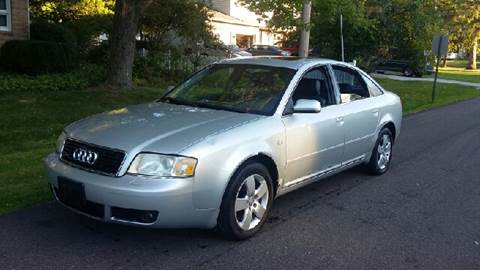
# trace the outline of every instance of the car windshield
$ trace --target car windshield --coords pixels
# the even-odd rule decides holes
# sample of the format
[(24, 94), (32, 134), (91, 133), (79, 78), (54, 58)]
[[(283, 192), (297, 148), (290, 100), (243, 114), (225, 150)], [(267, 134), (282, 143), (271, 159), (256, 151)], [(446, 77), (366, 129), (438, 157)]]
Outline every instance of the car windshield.
[(176, 104), (247, 113), (266, 115), (272, 115), (277, 107), (282, 97), (284, 92), (295, 72), (294, 69), (257, 65), (229, 64), (218, 64), (209, 67), (197, 73), (167, 94), (160, 101)]

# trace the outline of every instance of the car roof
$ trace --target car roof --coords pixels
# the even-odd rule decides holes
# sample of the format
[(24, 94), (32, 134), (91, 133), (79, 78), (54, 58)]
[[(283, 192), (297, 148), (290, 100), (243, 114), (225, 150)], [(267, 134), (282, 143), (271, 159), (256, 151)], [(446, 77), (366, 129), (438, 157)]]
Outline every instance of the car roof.
[(297, 70), (306, 65), (323, 64), (342, 63), (335, 60), (320, 58), (311, 58), (293, 57), (271, 56), (252, 56), (254, 57), (249, 57), (226, 59), (217, 63), (222, 64), (235, 64), (258, 65), (289, 68)]

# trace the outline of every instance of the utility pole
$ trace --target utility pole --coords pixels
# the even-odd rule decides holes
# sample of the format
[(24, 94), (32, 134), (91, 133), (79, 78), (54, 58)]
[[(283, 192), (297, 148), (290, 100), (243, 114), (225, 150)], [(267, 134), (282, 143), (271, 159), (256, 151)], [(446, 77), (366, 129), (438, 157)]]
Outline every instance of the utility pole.
[(340, 26), (341, 42), (341, 61), (344, 62), (345, 62), (344, 51), (344, 47), (343, 30), (343, 16), (344, 15), (340, 14)]
[(308, 57), (309, 49), (310, 28), (311, 6), (311, 1), (309, 0), (303, 0), (303, 9), (302, 13), (303, 27), (301, 33), (299, 49), (299, 56), (302, 57)]

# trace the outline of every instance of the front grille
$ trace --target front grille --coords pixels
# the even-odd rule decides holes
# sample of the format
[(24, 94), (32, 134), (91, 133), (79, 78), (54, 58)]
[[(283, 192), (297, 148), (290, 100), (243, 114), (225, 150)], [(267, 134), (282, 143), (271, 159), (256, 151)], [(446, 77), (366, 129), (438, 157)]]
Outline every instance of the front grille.
[[(125, 152), (118, 150), (94, 145), (77, 141), (71, 139), (67, 139), (64, 144), (61, 156), (61, 160), (62, 160), (78, 168), (103, 174), (112, 175), (116, 175), (122, 164), (125, 157)], [(84, 161), (74, 159), (74, 152), (79, 149), (85, 150), (87, 151), (91, 151), (97, 154), (97, 158), (93, 164), (90, 164)]]

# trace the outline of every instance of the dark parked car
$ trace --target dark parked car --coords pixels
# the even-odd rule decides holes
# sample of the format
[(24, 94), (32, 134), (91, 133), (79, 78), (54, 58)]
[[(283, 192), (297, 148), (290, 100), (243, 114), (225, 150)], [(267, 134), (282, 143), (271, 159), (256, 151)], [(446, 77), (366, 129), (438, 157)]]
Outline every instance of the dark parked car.
[(420, 77), (424, 74), (430, 74), (434, 71), (431, 65), (427, 63), (423, 69), (419, 69), (418, 67), (414, 67), (410, 62), (402, 60), (387, 60), (380, 63), (375, 67), (375, 72), (379, 73), (383, 73), (386, 71), (400, 72), (407, 77), (411, 77), (413, 76)]
[(254, 45), (246, 51), (250, 52), (253, 56), (262, 55), (271, 55), (286, 56), (290, 56), (290, 53), (272, 45)]
[(237, 45), (228, 45), (226, 46), (227, 54), (228, 54), (230, 58), (245, 57), (253, 56), (252, 55), (252, 54), (239, 48)]

